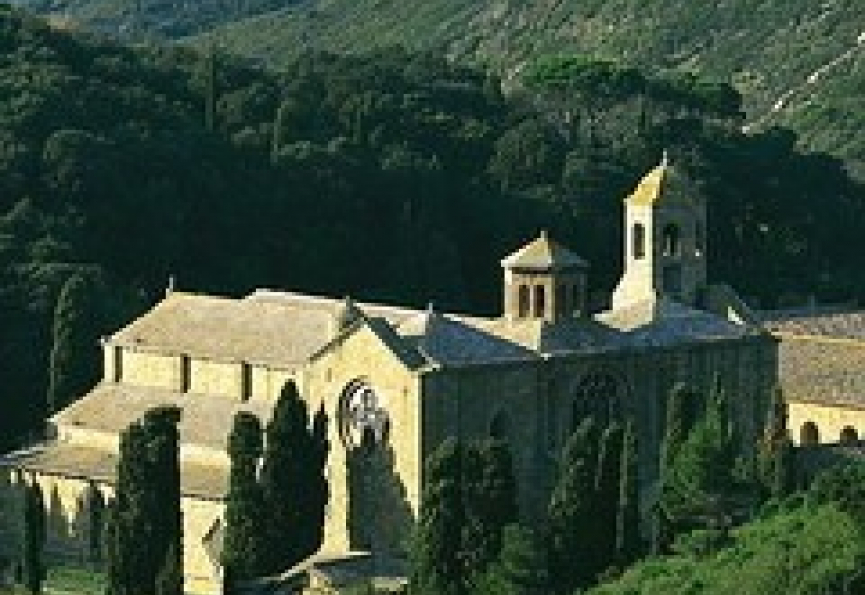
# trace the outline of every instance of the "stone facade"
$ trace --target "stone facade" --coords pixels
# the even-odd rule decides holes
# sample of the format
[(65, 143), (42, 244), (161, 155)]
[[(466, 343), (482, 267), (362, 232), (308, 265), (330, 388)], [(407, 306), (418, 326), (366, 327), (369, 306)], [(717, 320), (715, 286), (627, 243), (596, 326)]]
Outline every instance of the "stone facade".
[[(67, 526), (79, 524), (81, 494), (91, 480), (111, 494), (119, 432), (153, 405), (176, 404), (184, 410), (180, 422), (186, 587), (190, 593), (213, 593), (219, 590), (218, 552), (228, 468), (225, 444), (234, 413), (249, 410), (266, 422), (286, 380), (294, 380), (312, 412), (323, 406), (329, 420), (330, 453), (326, 471), (331, 490), (321, 554), (333, 559), (360, 548), (392, 561), (403, 558), (408, 529), (419, 511), (424, 459), (446, 438), (501, 437), (511, 445), (518, 482), (521, 514), (531, 519), (541, 516), (555, 477), (558, 453), (567, 435), (585, 414), (605, 421), (630, 417), (638, 427), (641, 486), (645, 503), (651, 497), (667, 393), (679, 381), (704, 389), (716, 378), (731, 397), (746, 447), (754, 442), (762, 426), (768, 396), (778, 373), (776, 342), (728, 289), (706, 287), (701, 235), (705, 220), (704, 205), (666, 161), (650, 173), (626, 203), (626, 225), (642, 220), (654, 230), (643, 236), (645, 255), (663, 252), (655, 228), (675, 215), (679, 230), (677, 255), (683, 268), (682, 286), (666, 287), (656, 266), (627, 266), (611, 310), (590, 317), (585, 309), (588, 263), (544, 235), (502, 261), (505, 302), (501, 318), (482, 318), (261, 290), (239, 300), (172, 292), (153, 309), (103, 341), (105, 378), (87, 395), (51, 419), (56, 438), (4, 458), (10, 476), (43, 483), (55, 492)], [(376, 442), (372, 452), (359, 457), (357, 447), (365, 434)], [(67, 531), (68, 552), (80, 551), (80, 535)]]

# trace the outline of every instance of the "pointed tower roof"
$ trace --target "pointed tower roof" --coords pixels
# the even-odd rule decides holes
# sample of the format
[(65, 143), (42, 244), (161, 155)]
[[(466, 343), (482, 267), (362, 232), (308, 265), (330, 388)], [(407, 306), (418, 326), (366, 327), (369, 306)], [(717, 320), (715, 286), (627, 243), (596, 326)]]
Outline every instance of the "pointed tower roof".
[(668, 204), (676, 203), (680, 204), (693, 205), (700, 195), (700, 191), (696, 184), (677, 167), (671, 164), (668, 154), (665, 150), (661, 162), (641, 179), (634, 191), (624, 200), (628, 205), (637, 206), (654, 206), (661, 203)]
[(547, 271), (589, 267), (588, 262), (583, 259), (573, 252), (548, 237), (546, 231), (541, 231), (540, 236), (515, 252), (504, 258), (501, 262), (502, 267), (509, 269), (526, 269)]

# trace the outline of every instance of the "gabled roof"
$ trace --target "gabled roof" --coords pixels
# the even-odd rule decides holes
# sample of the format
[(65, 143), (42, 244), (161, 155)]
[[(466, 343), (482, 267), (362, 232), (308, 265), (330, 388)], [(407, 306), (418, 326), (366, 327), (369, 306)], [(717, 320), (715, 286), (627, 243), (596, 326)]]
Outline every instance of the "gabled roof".
[(490, 333), (519, 345), (539, 355), (560, 355), (584, 352), (593, 352), (617, 347), (621, 344), (620, 335), (615, 329), (611, 329), (589, 318), (572, 318), (553, 323), (548, 321), (535, 319), (517, 320), (500, 319), (484, 326)]
[(588, 262), (560, 244), (549, 238), (546, 232), (542, 231), (539, 237), (503, 259), (500, 264), (507, 269), (524, 269), (550, 271), (589, 267)]
[(464, 322), (430, 309), (408, 320), (398, 327), (397, 331), (404, 340), (414, 346), (416, 350), (432, 363), (444, 366), (455, 366), (523, 361), (533, 359), (535, 355), (521, 346), (489, 332), (472, 326)]
[(827, 312), (803, 310), (801, 311), (786, 311), (766, 312), (762, 313), (764, 324), (771, 332), (783, 335), (793, 335), (856, 340), (865, 342), (865, 310), (831, 311)]
[[(46, 444), (38, 444), (0, 457), (0, 467), (22, 468), (27, 470), (70, 478), (96, 481), (112, 485), (115, 483), (118, 458), (117, 452), (100, 448), (53, 442)], [(214, 499), (223, 499), (227, 493), (229, 469), (227, 465), (217, 465), (181, 460), (181, 493), (186, 496)]]
[(397, 333), (389, 322), (383, 318), (366, 316), (362, 312), (358, 312), (359, 316), (350, 324), (341, 330), (319, 349), (311, 355), (309, 359), (313, 360), (328, 352), (351, 335), (364, 327), (375, 335), (382, 345), (386, 349), (409, 370), (415, 370), (422, 367), (429, 362), (409, 343), (405, 341)]
[(712, 313), (695, 309), (664, 296), (640, 301), (623, 308), (602, 312), (594, 317), (603, 324), (623, 332), (623, 340), (630, 346), (660, 346), (707, 341), (712, 340), (738, 338), (752, 334), (765, 334), (759, 327), (737, 324)]
[(57, 426), (74, 428), (79, 427), (108, 434), (118, 434), (133, 422), (139, 419), (151, 408), (164, 405), (174, 405), (182, 409), (180, 422), (178, 427), (181, 443), (185, 445), (195, 445), (220, 450), (225, 450), (235, 412), (246, 411), (253, 413), (265, 424), (269, 419), (272, 412), (272, 403), (257, 399), (241, 402), (224, 396), (182, 393), (163, 389), (125, 384), (101, 383), (89, 393), (52, 417), (51, 421)]
[(700, 198), (700, 191), (695, 182), (682, 172), (679, 168), (671, 165), (665, 151), (664, 156), (660, 164), (647, 173), (640, 181), (632, 193), (624, 201), (631, 206), (654, 206), (661, 203), (668, 204), (679, 203), (677, 204), (693, 205)]

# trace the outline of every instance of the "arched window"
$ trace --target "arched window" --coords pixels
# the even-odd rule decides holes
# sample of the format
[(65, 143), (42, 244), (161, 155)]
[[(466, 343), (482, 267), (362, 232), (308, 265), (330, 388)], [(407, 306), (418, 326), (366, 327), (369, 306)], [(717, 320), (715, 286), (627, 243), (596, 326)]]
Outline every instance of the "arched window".
[(535, 288), (535, 318), (541, 318), (545, 316), (546, 309), (545, 298), (545, 287), (542, 285), (537, 285)]
[(572, 430), (576, 429), (584, 418), (591, 416), (600, 427), (605, 427), (612, 421), (620, 417), (621, 405), (620, 383), (611, 374), (595, 373), (587, 376), (581, 381), (577, 387), (572, 406)]
[(518, 289), (518, 316), (523, 319), (529, 315), (530, 305), (530, 291), (528, 285), (520, 285)]
[(641, 223), (634, 223), (632, 230), (632, 251), (633, 257), (636, 261), (645, 257), (645, 226)]
[(840, 444), (847, 446), (853, 446), (858, 444), (859, 440), (857, 431), (853, 427), (849, 426), (845, 426), (841, 431), (839, 440)]
[(680, 244), (680, 233), (677, 225), (670, 223), (663, 228), (662, 235), (662, 252), (664, 256), (676, 256), (679, 254)]
[(808, 421), (802, 425), (800, 433), (800, 443), (803, 445), (814, 445), (819, 444), (819, 431), (817, 426), (814, 422)]
[(508, 415), (503, 411), (498, 411), (493, 417), (490, 423), (489, 430), (490, 437), (500, 440), (507, 441), (510, 435), (510, 421)]

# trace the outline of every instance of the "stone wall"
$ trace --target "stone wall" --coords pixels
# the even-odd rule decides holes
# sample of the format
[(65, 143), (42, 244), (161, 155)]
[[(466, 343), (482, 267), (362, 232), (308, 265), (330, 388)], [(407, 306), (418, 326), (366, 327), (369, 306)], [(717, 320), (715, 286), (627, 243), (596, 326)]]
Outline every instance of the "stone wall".
[[(42, 490), (45, 501), (47, 517), (47, 534), (46, 551), (49, 564), (58, 561), (80, 565), (89, 564), (89, 511), (86, 506), (85, 495), (89, 482), (85, 479), (48, 474), (27, 472), (22, 478), (28, 482), (37, 482)], [(215, 521), (223, 515), (224, 505), (218, 501), (187, 497), (183, 497), (181, 504), (183, 519), (184, 569), (185, 593), (197, 595), (209, 595), (219, 593), (221, 588), (219, 577), (204, 548), (203, 540)], [(5, 517), (6, 525), (0, 528), (0, 541), (7, 550), (15, 551), (18, 546), (14, 544), (22, 533), (23, 516), (14, 519)], [(1, 469), (6, 477), (0, 487), (3, 491), (3, 502), (15, 497), (17, 473), (9, 469)], [(98, 486), (107, 502), (113, 497), (114, 487), (100, 482)], [(12, 520), (18, 521), (14, 526), (7, 523)], [(4, 481), (11, 477), (12, 481)]]
[[(327, 475), (330, 486), (330, 498), (326, 515), (324, 551), (343, 552), (353, 549), (350, 531), (351, 523), (349, 502), (350, 488), (347, 479), (349, 445), (345, 444), (340, 434), (340, 398), (347, 386), (354, 381), (367, 381), (376, 394), (381, 406), (387, 413), (389, 429), (384, 443), (376, 446), (390, 453), (386, 459), (389, 482), (386, 492), (382, 490), (378, 494), (390, 500), (393, 510), (406, 510), (415, 516), (419, 503), (420, 475), (418, 379), (368, 327), (361, 327), (324, 352), (309, 365), (299, 379), (301, 394), (308, 400), (310, 411), (314, 412), (323, 404), (329, 420), (330, 453), (327, 465)], [(396, 531), (394, 523), (388, 522), (381, 530)], [(395, 536), (390, 542), (401, 540)]]

